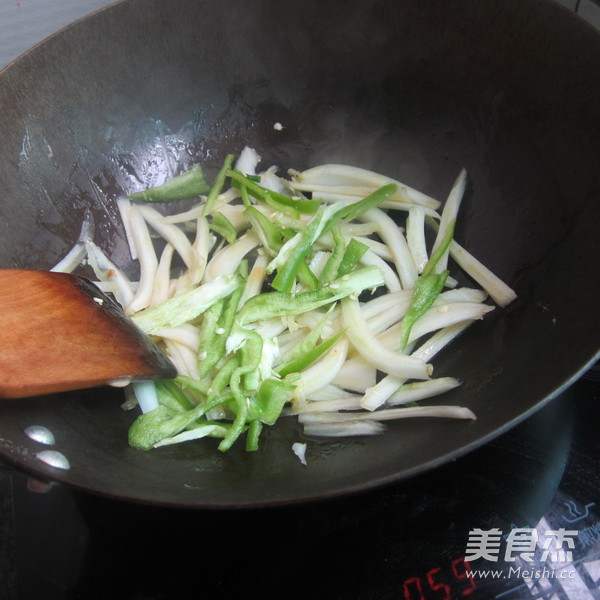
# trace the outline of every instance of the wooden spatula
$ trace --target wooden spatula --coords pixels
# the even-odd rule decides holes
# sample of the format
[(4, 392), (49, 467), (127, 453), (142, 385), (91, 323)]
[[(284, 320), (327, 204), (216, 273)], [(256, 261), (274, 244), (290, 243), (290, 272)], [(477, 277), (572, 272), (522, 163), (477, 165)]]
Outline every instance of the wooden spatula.
[(137, 379), (171, 378), (177, 374), (175, 368), (150, 339), (137, 329), (116, 303), (85, 278), (63, 273), (15, 269), (11, 270), (0, 270), (0, 398), (18, 398), (93, 387), (128, 378)]

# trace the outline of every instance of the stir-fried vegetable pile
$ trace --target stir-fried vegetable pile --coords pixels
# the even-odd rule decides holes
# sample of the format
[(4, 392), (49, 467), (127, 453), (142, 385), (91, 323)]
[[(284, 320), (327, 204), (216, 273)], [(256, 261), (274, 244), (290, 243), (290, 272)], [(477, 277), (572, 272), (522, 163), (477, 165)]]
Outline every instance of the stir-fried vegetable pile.
[[(468, 326), (494, 308), (486, 299), (505, 307), (516, 294), (453, 239), (454, 227), (466, 184), (466, 172), (461, 172), (439, 214), (439, 202), (390, 178), (362, 169), (340, 165), (323, 165), (281, 178), (274, 167), (256, 175), (260, 157), (247, 147), (236, 160), (229, 155), (211, 187), (198, 166), (162, 185), (118, 200), (133, 259), (139, 262), (139, 281), (131, 282), (90, 239), (86, 241), (87, 256), (104, 290), (113, 293), (137, 326), (156, 340), (176, 366), (179, 374), (174, 380), (132, 383), (129, 407), (139, 405), (142, 412), (130, 428), (129, 444), (144, 449), (206, 437), (219, 438), (219, 450), (228, 450), (244, 433), (246, 450), (257, 450), (262, 427), (271, 426), (282, 416), (297, 415), (307, 436), (349, 436), (381, 433), (384, 420), (423, 416), (475, 419), (469, 408), (450, 406), (420, 406), (415, 403), (455, 388), (460, 382), (450, 377), (435, 378), (430, 360)], [(150, 204), (198, 196), (198, 204), (184, 213), (165, 216)], [(449, 255), (481, 288), (460, 287), (447, 269)]]

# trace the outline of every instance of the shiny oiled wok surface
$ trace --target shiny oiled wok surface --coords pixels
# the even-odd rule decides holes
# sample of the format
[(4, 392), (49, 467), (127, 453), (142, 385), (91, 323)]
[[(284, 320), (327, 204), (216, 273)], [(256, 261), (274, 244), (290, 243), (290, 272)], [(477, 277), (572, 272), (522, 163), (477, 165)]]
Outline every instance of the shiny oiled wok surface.
[[(127, 429), (135, 414), (121, 411), (121, 392), (107, 388), (0, 405), (0, 449), (6, 458), (28, 472), (108, 496), (168, 505), (207, 507), (265, 506), (332, 497), (388, 483), (432, 468), (473, 449), (517, 423), (565, 389), (598, 356), (600, 276), (596, 261), (600, 192), (600, 36), (560, 6), (541, 0), (503, 1), (370, 0), (282, 2), (126, 0), (59, 33), (0, 74), (0, 267), (48, 268), (58, 261), (76, 239), (86, 208), (95, 215), (97, 242), (119, 263), (128, 255), (114, 204), (116, 195), (155, 183), (198, 161), (213, 175), (225, 155), (251, 145), (261, 153), (264, 166), (301, 169), (325, 162), (341, 162), (378, 170), (443, 200), (462, 166), (469, 170), (469, 183), (456, 238), (516, 290), (520, 298), (506, 310), (496, 310), (466, 333), (452, 349), (435, 358), (435, 374), (460, 377), (465, 384), (439, 401), (469, 406), (478, 416), (477, 422), (422, 420), (393, 424), (383, 437), (342, 441), (305, 440), (295, 422), (289, 419), (268, 430), (259, 453), (246, 454), (239, 447), (220, 455), (211, 439), (144, 453), (127, 446)], [(40, 448), (22, 433), (31, 424), (48, 425), (73, 467), (66, 472), (47, 467), (34, 457)], [(308, 441), (308, 467), (302, 466), (290, 449), (294, 441)]]

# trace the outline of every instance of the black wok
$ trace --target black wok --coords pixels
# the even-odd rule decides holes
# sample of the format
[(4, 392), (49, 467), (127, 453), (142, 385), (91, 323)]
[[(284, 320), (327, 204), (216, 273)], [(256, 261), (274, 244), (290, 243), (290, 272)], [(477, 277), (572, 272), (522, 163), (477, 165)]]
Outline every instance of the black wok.
[[(456, 238), (516, 290), (520, 298), (505, 311), (496, 310), (435, 361), (436, 375), (452, 374), (465, 382), (443, 401), (469, 406), (478, 416), (476, 423), (427, 420), (394, 424), (383, 437), (337, 442), (308, 440), (307, 468), (292, 453), (291, 444), (304, 438), (293, 420), (269, 429), (259, 453), (246, 454), (240, 448), (221, 455), (210, 440), (145, 453), (128, 447), (126, 431), (135, 414), (122, 411), (119, 390), (101, 389), (0, 405), (0, 449), (5, 458), (27, 472), (107, 496), (168, 505), (207, 507), (267, 506), (330, 497), (386, 484), (432, 468), (474, 449), (527, 417), (563, 391), (598, 357), (600, 274), (596, 261), (600, 193), (600, 36), (589, 26), (556, 4), (542, 0), (418, 0), (274, 1), (127, 0), (73, 25), (34, 49), (0, 74), (0, 267), (49, 268), (65, 254), (76, 238), (87, 208), (96, 216), (96, 240), (119, 262), (125, 261), (126, 247), (117, 217), (115, 198), (199, 161), (213, 175), (225, 155), (252, 144), (262, 154), (264, 164), (301, 169), (325, 162), (342, 162), (379, 170), (443, 200), (459, 170), (466, 166), (471, 180)], [(49, 426), (72, 467), (66, 471), (47, 466), (34, 456), (41, 448), (23, 433), (26, 425)]]

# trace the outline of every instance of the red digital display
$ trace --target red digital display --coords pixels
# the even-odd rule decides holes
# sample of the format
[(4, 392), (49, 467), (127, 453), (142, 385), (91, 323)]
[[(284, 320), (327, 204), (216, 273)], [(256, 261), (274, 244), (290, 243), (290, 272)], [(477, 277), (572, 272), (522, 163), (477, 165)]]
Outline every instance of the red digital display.
[[(457, 597), (457, 592), (466, 597), (470, 595), (477, 587), (473, 578), (470, 574), (471, 566), (462, 556), (451, 561), (449, 569), (444, 569), (439, 565), (427, 571), (424, 576), (414, 576), (406, 579), (403, 583), (403, 600), (452, 600)], [(452, 589), (456, 590), (453, 596)]]

